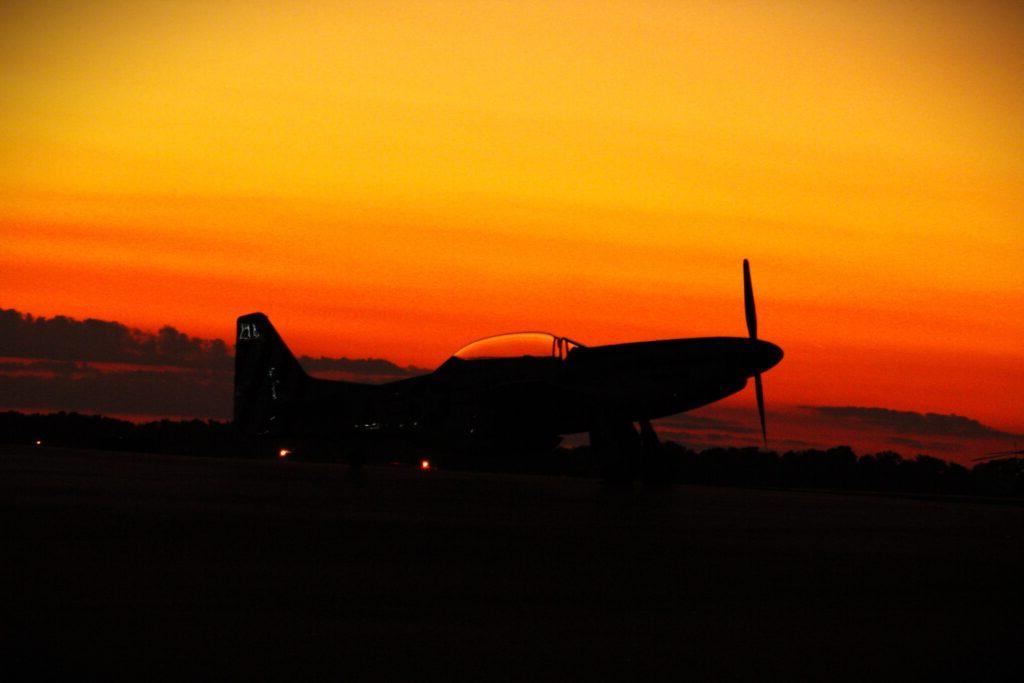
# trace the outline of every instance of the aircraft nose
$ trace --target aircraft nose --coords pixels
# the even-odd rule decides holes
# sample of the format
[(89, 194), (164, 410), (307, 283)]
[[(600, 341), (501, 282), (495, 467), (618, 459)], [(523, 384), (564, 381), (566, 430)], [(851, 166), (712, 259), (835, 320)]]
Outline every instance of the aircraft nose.
[(763, 372), (777, 365), (782, 359), (784, 355), (783, 350), (778, 346), (770, 342), (761, 340), (757, 340), (757, 349), (756, 353), (757, 357), (756, 363), (759, 368), (758, 372)]

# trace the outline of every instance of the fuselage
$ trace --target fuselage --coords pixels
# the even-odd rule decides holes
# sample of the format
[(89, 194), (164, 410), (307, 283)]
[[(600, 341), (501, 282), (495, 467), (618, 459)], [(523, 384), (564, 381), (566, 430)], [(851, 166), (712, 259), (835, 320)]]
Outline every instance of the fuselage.
[(371, 406), (350, 427), (357, 431), (365, 430), (420, 434), (446, 440), (532, 440), (589, 431), (607, 420), (648, 420), (687, 411), (719, 400), (743, 389), (749, 378), (776, 365), (782, 359), (782, 350), (771, 342), (735, 337), (717, 337), (664, 340), (588, 347), (576, 346), (563, 355), (474, 358), (452, 357), (432, 373), (380, 386)]

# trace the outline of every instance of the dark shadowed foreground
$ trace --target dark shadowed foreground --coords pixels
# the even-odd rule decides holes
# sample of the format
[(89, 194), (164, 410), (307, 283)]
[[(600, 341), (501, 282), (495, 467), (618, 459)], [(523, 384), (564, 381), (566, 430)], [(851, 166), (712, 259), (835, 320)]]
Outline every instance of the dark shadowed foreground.
[(475, 676), (481, 680), (552, 678), (792, 678), (841, 679), (1016, 678), (1020, 668), (1024, 508), (974, 501), (681, 486), (664, 489), (613, 490), (591, 480), (371, 468), (354, 480), (343, 466), (8, 447), (0, 450), (3, 580), (2, 654), (6, 671), (41, 678), (75, 675), (272, 679)]

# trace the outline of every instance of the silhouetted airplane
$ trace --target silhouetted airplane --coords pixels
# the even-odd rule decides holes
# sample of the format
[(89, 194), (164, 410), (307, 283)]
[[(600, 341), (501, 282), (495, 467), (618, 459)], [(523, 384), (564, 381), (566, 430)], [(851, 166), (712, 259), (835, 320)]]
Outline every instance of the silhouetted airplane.
[(652, 480), (662, 476), (664, 466), (651, 420), (708, 405), (745, 388), (748, 378), (754, 377), (763, 438), (766, 434), (761, 373), (775, 366), (784, 356), (779, 346), (757, 339), (757, 322), (748, 262), (744, 260), (744, 293), (748, 338), (726, 337), (672, 339), (589, 347), (568, 338), (537, 332), (506, 334), (480, 340), (463, 347), (432, 373), (378, 385), (320, 379), (308, 377), (263, 313), (246, 314), (237, 319), (235, 370), (234, 422), (244, 433), (276, 437), (344, 440), (372, 436), (399, 436), (464, 452), (553, 448), (563, 435), (587, 432), (609, 480), (630, 481), (639, 473)]

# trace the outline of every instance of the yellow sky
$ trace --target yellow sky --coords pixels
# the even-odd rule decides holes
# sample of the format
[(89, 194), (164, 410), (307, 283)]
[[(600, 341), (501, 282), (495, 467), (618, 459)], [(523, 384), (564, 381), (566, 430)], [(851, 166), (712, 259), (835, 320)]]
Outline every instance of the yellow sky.
[[(35, 313), (106, 317), (149, 328), (169, 322), (196, 334), (226, 336), (235, 314), (264, 309), (304, 352), (376, 355), (429, 366), (469, 339), (514, 328), (547, 328), (594, 343), (701, 334), (743, 334), (739, 260), (752, 259), (763, 334), (788, 349), (787, 361), (773, 373), (791, 402), (813, 401), (821, 375), (846, 362), (867, 366), (874, 351), (974, 364), (980, 386), (953, 383), (939, 394), (922, 360), (901, 395), (879, 394), (876, 403), (907, 409), (980, 410), (1002, 424), (1021, 424), (1020, 404), (995, 406), (987, 391), (1024, 390), (1024, 274), (1024, 47), (1024, 11), (1018, 3), (679, 2), (453, 3), (6, 2), (0, 12), (0, 215), (2, 304)], [(872, 393), (846, 375), (851, 397)]]

